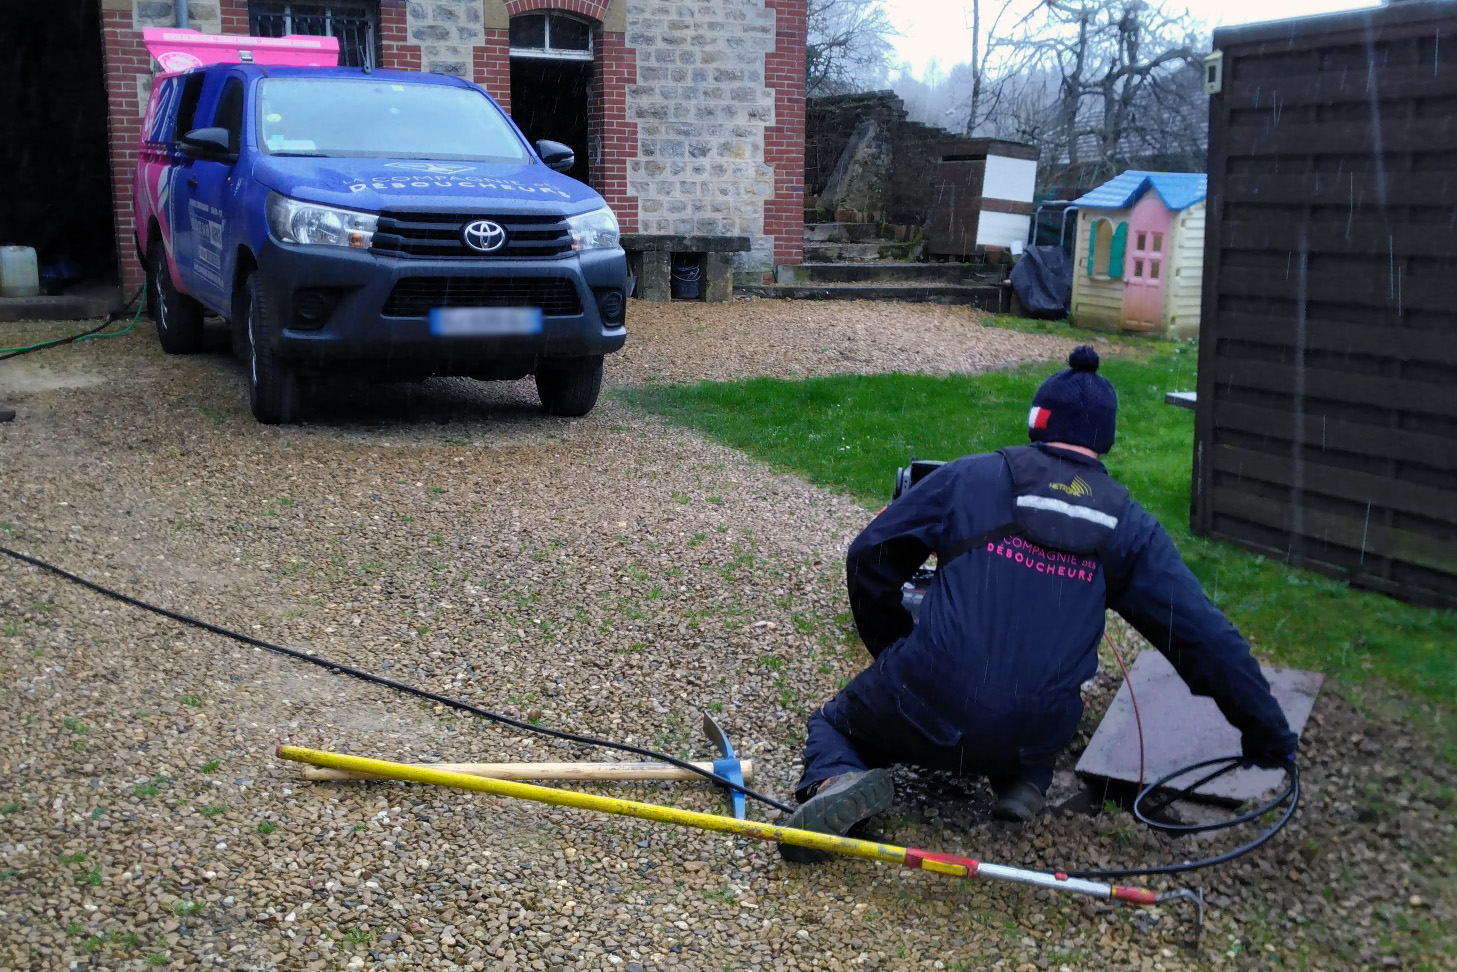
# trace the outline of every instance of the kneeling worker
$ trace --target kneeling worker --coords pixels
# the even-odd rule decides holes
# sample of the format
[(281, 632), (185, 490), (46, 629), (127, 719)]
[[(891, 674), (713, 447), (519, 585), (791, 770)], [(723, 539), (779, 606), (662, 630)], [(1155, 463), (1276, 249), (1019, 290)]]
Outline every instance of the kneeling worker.
[[(934, 471), (878, 515), (852, 544), (846, 561), (849, 598), (856, 624), (874, 662), (810, 718), (797, 809), (785, 825), (840, 834), (891, 804), (894, 792), (887, 766), (896, 762), (988, 778), (998, 797), (995, 817), (1023, 822), (1042, 810), (1057, 755), (1074, 735), (1082, 714), (1080, 685), (1094, 675), (1107, 607), (1117, 611), (1166, 656), (1194, 694), (1212, 697), (1231, 724), (1241, 730), (1244, 755), (1259, 760), (1290, 758), (1297, 742), (1240, 632), (1207, 598), (1159, 522), (1129, 497), (1098, 460), (1114, 444), (1117, 397), (1110, 381), (1097, 374), (1098, 354), (1085, 345), (1037, 389), (1028, 421), (1032, 445), (963, 457)], [(902, 604), (902, 586), (934, 552), (939, 564), (916, 625)], [(827, 859), (828, 853), (780, 844), (784, 858), (805, 863)]]

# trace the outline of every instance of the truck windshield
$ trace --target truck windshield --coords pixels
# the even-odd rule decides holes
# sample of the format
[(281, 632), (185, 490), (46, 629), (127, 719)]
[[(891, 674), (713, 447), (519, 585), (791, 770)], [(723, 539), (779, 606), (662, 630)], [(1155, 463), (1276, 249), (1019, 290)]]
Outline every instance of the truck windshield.
[(259, 145), (270, 154), (334, 157), (366, 157), (515, 162), (528, 161), (528, 152), (506, 119), (485, 96), (474, 90), (430, 83), (402, 82), (368, 78), (267, 78), (259, 85)]

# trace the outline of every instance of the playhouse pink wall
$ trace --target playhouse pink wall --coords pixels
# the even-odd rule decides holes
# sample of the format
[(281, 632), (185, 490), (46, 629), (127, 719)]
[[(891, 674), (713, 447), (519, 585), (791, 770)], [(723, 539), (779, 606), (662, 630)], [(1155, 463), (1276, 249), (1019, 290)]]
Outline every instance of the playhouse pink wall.
[(1129, 212), (1123, 277), (1124, 287), (1122, 322), (1124, 328), (1132, 330), (1157, 330), (1163, 326), (1163, 299), (1172, 249), (1170, 235), (1172, 215), (1156, 191), (1148, 191)]

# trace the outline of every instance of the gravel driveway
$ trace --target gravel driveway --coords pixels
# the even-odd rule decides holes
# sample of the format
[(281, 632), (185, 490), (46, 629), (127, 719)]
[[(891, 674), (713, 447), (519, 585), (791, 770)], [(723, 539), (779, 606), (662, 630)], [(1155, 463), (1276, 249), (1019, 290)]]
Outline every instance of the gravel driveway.
[(867, 301), (790, 301), (742, 297), (724, 305), (695, 302), (652, 304), (634, 301), (629, 314), (631, 337), (626, 347), (610, 359), (609, 380), (617, 382), (721, 380), (753, 376), (794, 377), (841, 373), (973, 373), (1038, 361), (1064, 359), (1076, 342), (1055, 336), (1028, 334), (987, 326), (986, 314), (971, 307)]
[[(0, 557), (0, 969), (451, 969), (1188, 969), (1450, 967), (1454, 833), (1449, 768), (1411, 726), (1368, 724), (1330, 688), (1320, 699), (1302, 750), (1307, 802), (1295, 825), (1263, 853), (1189, 880), (1206, 886), (1213, 906), (1198, 954), (1177, 911), (1127, 908), (848, 860), (813, 869), (780, 863), (771, 846), (640, 822), (400, 784), (309, 784), (271, 752), (281, 742), (415, 761), (614, 758), (492, 726), (136, 611)], [(164, 360), (146, 323), (130, 335), (0, 363), (0, 391), (22, 414), (0, 430), (0, 541), (156, 603), (552, 726), (708, 757), (694, 714), (706, 706), (761, 769), (755, 786), (783, 796), (793, 785), (806, 714), (867, 660), (843, 626), (842, 550), (870, 514), (855, 504), (609, 401), (583, 421), (544, 418), (529, 384), (330, 387), (307, 427), (258, 427), (247, 413), (240, 368), (220, 354)], [(1019, 830), (986, 821), (990, 795), (978, 784), (901, 774), (898, 808), (872, 825), (883, 839), (1036, 867), (1167, 860), (1229, 846), (1221, 839), (1184, 849), (1116, 815), (1055, 814)], [(645, 311), (618, 373), (636, 380), (737, 374), (730, 351), (768, 372), (836, 370), (831, 352), (780, 353), (801, 319), (825, 335), (846, 332), (831, 305), (756, 302), (712, 309), (723, 343), (675, 339), (700, 310)], [(960, 318), (966, 359), (988, 365), (1064, 354), (1063, 342), (980, 327), (962, 311), (894, 306), (855, 345), (866, 370), (906, 366), (910, 336)], [(602, 792), (714, 811), (726, 805), (716, 790), (694, 784), (601, 785)], [(1100, 675), (1089, 708), (1105, 704), (1116, 681)]]

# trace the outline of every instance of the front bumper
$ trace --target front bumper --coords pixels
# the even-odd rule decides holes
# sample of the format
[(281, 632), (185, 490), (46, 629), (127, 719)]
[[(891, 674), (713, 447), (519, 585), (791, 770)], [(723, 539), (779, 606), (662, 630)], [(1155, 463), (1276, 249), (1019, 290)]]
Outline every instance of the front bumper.
[[(604, 320), (603, 307), (624, 306), (628, 273), (622, 250), (605, 250), (545, 259), (418, 259), (335, 247), (286, 245), (269, 238), (259, 255), (259, 274), (275, 327), (272, 337), (276, 354), (303, 367), (324, 368), (356, 364), (427, 375), (470, 375), (480, 377), (519, 377), (532, 371), (539, 359), (609, 354), (623, 346), (626, 334), (620, 312), (615, 321)], [(541, 334), (502, 336), (440, 336), (430, 333), (428, 311), (430, 306), (544, 306)], [(615, 303), (604, 299), (614, 291), (619, 295)]]

